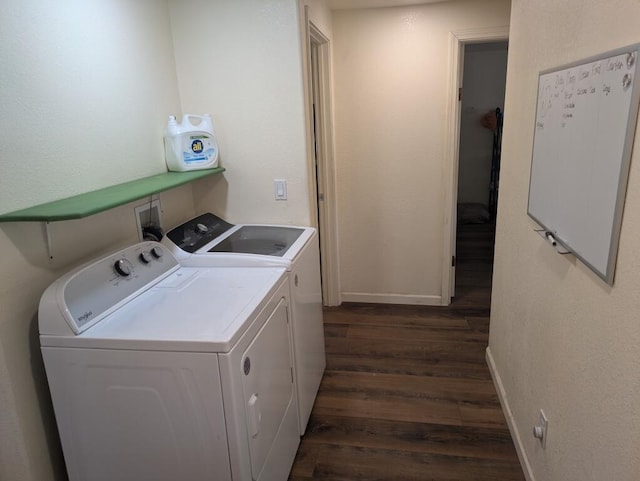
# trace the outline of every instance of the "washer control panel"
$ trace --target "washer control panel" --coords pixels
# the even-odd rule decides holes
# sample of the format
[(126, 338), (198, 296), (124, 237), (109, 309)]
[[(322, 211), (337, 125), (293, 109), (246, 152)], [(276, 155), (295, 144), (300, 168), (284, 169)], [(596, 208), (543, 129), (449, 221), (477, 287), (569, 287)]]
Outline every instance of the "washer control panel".
[(179, 264), (167, 248), (156, 242), (144, 242), (121, 250), (84, 266), (71, 273), (62, 288), (62, 298), (58, 301), (68, 323), (75, 334), (79, 334), (99, 321), (114, 310), (154, 285), (162, 279), (179, 268)]
[(182, 250), (189, 253), (193, 253), (201, 248), (230, 229), (235, 226), (227, 222), (212, 213), (205, 213), (173, 229), (166, 234), (167, 238)]

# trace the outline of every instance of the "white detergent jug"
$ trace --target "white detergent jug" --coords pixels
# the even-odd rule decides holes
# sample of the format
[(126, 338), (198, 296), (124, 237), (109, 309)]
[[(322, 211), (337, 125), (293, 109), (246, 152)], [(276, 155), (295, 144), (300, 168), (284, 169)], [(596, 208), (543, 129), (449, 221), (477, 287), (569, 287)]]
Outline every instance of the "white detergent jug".
[(169, 117), (167, 129), (164, 137), (165, 155), (168, 170), (182, 172), (184, 171), (206, 169), (217, 167), (219, 150), (213, 129), (213, 122), (210, 114), (200, 115), (185, 114), (180, 125), (174, 116)]

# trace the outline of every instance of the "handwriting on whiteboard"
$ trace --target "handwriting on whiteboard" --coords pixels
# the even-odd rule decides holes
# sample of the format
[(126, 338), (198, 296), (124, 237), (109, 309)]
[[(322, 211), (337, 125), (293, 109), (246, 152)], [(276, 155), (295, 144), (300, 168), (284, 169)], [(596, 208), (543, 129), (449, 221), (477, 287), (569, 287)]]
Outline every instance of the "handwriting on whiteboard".
[(618, 84), (611, 82), (611, 75), (605, 75), (606, 72), (617, 72), (623, 70), (627, 65), (620, 56), (608, 59), (596, 61), (549, 75), (541, 77), (541, 82), (536, 124), (536, 130), (544, 130), (545, 126), (550, 119), (559, 119), (559, 128), (567, 128), (576, 117), (581, 109), (591, 101), (590, 97), (601, 95), (609, 96), (614, 89), (627, 89), (631, 79), (626, 77)]

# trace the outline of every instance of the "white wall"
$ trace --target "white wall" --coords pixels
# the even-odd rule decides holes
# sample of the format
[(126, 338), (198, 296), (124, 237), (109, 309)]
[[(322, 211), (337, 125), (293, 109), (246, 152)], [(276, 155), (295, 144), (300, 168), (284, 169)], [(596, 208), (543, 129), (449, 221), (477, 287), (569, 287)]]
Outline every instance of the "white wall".
[(299, 0), (300, 9), (301, 9), (300, 15), (303, 15), (304, 7), (307, 6), (309, 10), (309, 18), (320, 31), (330, 40), (332, 39), (332, 13), (327, 4), (327, 0)]
[(463, 82), (463, 96), (460, 120), (460, 132), (458, 190), (458, 203), (480, 203), (488, 206), (493, 144), (493, 131), (481, 126), (481, 119), (488, 111), (494, 111), (498, 106), (503, 112), (506, 76), (507, 56), (507, 43), (470, 44), (465, 46)]
[[(184, 113), (211, 112), (220, 144), (221, 165), (227, 169), (224, 176), (210, 192), (197, 192), (205, 197), (196, 205), (199, 211), (211, 210), (233, 222), (259, 222), (293, 224), (309, 224), (311, 220), (308, 191), (300, 35), (298, 17), (298, 2), (294, 0), (279, 0), (267, 2), (256, 0), (219, 0), (212, 2), (197, 0), (170, 0), (170, 9), (180, 93)], [(287, 179), (288, 201), (274, 201), (274, 179)]]
[(0, 132), (5, 140), (0, 145), (0, 212), (2, 213), (166, 171), (161, 138), (167, 116), (179, 108), (171, 38), (167, 33), (169, 25), (165, 2), (117, 0), (46, 2), (34, 0), (3, 0), (0, 28), (2, 39), (0, 43), (0, 101), (3, 113), (0, 117)]
[[(0, 211), (5, 212), (101, 187), (165, 171), (161, 139), (166, 116), (180, 108), (166, 2), (154, 0), (108, 0), (53, 2), (6, 0), (2, 3), (0, 57)], [(0, 396), (0, 479), (8, 481), (45, 481), (66, 479), (39, 348), (37, 320), (38, 301), (45, 288), (56, 278), (86, 258), (138, 240), (133, 207), (142, 201), (81, 220), (53, 223), (51, 227), (54, 259), (49, 261), (41, 223), (0, 223)], [(161, 194), (166, 224), (176, 224), (194, 213), (192, 187), (186, 186)]]
[[(497, 227), (489, 352), (511, 413), (517, 439), (531, 469), (532, 479), (539, 481), (580, 481), (599, 480), (636, 481), (640, 472), (640, 411), (638, 403), (640, 399), (640, 243), (640, 159), (637, 129), (623, 219), (614, 287), (607, 286), (579, 261), (570, 256), (560, 256), (532, 231), (536, 226), (527, 216), (527, 200), (539, 71), (637, 42), (640, 4), (633, 0), (602, 2), (595, 0), (539, 1), (513, 0), (512, 9), (505, 109), (509, 116), (504, 129), (501, 182)], [(545, 451), (530, 434), (541, 407), (547, 415), (551, 426)]]
[(484, 2), (456, 1), (418, 6), (333, 12), (334, 54), (335, 136), (336, 152), (342, 296), (344, 301), (359, 301), (425, 304), (441, 304), (444, 224), (444, 144), (450, 32), (476, 28), (506, 26), (509, 22), (509, 1), (492, 0)]

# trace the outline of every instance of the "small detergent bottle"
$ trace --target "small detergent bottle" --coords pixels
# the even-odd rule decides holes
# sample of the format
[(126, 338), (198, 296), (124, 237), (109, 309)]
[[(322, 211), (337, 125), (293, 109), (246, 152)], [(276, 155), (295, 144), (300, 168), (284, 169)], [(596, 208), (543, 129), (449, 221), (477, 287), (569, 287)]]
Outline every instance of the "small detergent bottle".
[(215, 168), (218, 164), (218, 146), (214, 135), (212, 118), (210, 114), (200, 115), (187, 114), (183, 116), (182, 122), (178, 124), (175, 116), (169, 116), (167, 128), (164, 138), (165, 154), (166, 163), (169, 171), (175, 171), (179, 172)]

